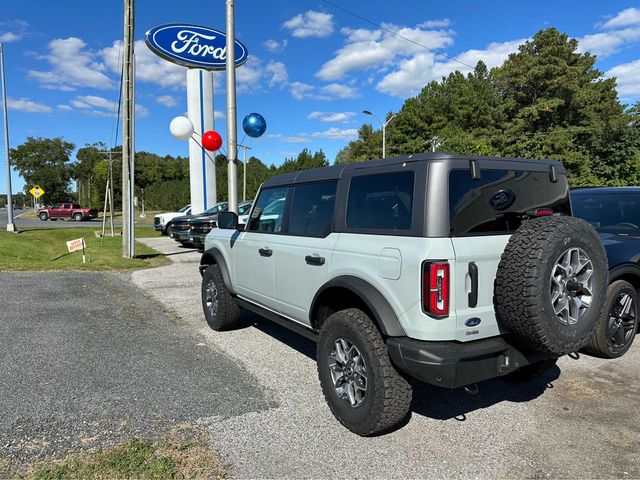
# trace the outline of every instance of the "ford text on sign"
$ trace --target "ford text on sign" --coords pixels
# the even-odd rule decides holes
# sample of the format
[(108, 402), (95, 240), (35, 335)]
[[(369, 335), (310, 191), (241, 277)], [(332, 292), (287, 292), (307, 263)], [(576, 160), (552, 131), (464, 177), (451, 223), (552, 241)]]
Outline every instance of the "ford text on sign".
[(68, 241), (66, 243), (68, 250), (70, 253), (75, 252), (81, 250), (83, 250), (84, 246), (84, 239), (82, 238), (78, 238), (80, 239), (76, 239)]
[[(224, 32), (201, 26), (179, 23), (155, 26), (145, 34), (146, 44), (153, 52), (171, 62), (188, 67), (215, 70), (223, 70), (226, 66), (226, 36)], [(236, 39), (235, 44), (235, 62), (238, 67), (246, 62), (248, 54), (246, 47)]]

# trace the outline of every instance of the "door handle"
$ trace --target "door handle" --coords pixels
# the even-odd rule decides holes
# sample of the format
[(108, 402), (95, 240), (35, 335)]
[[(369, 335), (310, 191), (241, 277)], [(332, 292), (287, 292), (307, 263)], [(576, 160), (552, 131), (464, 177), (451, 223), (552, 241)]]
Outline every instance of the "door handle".
[(471, 282), (471, 290), (468, 294), (468, 305), (470, 308), (474, 308), (477, 306), (478, 294), (478, 268), (475, 262), (469, 262), (468, 267), (468, 272)]
[(325, 262), (325, 258), (317, 255), (307, 255), (305, 258), (306, 263), (310, 265), (315, 265), (319, 266), (324, 265)]
[(271, 256), (273, 252), (270, 248), (266, 247), (265, 248), (261, 248), (258, 250), (260, 255), (264, 257), (269, 257)]

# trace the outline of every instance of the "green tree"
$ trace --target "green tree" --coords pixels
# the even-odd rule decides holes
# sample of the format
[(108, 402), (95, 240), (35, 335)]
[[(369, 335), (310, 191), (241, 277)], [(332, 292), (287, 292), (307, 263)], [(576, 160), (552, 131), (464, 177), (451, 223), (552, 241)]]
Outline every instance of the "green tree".
[(92, 207), (100, 204), (103, 199), (104, 193), (95, 182), (95, 166), (100, 162), (104, 160), (105, 156), (102, 151), (106, 150), (106, 145), (102, 142), (97, 142), (93, 144), (88, 144), (81, 148), (76, 153), (76, 161), (73, 167), (72, 178), (76, 181), (77, 191), (77, 200), (84, 206)]
[(25, 192), (38, 183), (46, 192), (42, 198), (45, 203), (51, 203), (71, 199), (70, 185), (73, 174), (73, 170), (70, 160), (70, 156), (75, 147), (72, 143), (65, 141), (61, 138), (40, 138), (28, 137), (24, 143), (11, 150), (10, 154), (13, 164), (25, 181)]

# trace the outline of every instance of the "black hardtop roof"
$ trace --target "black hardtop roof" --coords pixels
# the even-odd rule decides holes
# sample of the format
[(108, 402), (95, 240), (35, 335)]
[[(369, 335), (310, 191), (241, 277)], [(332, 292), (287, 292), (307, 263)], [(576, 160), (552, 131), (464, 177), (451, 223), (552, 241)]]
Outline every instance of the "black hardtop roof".
[(346, 172), (384, 166), (399, 165), (406, 163), (463, 160), (469, 161), (474, 160), (478, 161), (478, 166), (482, 169), (484, 164), (489, 163), (493, 164), (490, 168), (496, 168), (496, 164), (503, 168), (508, 168), (539, 171), (547, 171), (554, 165), (557, 173), (564, 174), (565, 170), (561, 162), (554, 160), (539, 160), (503, 157), (469, 156), (446, 152), (427, 152), (408, 155), (348, 164), (343, 164), (288, 173), (269, 178), (263, 183), (263, 187), (268, 187), (318, 181), (339, 179)]

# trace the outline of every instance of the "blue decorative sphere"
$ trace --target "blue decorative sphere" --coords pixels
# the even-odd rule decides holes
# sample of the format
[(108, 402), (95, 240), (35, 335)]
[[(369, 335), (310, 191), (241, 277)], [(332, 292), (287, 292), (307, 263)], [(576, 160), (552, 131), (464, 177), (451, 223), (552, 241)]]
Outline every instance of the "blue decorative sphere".
[(266, 130), (267, 126), (266, 121), (262, 115), (258, 113), (250, 113), (243, 119), (242, 126), (245, 133), (252, 138), (256, 138), (261, 136)]

